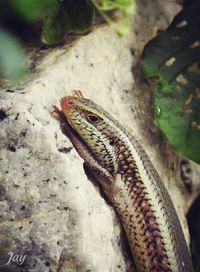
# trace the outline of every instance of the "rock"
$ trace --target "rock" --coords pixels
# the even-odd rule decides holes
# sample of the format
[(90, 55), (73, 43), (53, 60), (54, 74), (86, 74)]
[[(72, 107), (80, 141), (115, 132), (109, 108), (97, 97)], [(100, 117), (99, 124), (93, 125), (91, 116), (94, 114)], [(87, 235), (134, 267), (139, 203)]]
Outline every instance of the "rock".
[[(22, 266), (25, 271), (58, 271), (91, 271), (125, 271), (127, 266), (121, 252), (120, 239), (121, 228), (113, 210), (100, 195), (91, 182), (87, 179), (83, 167), (83, 162), (72, 147), (71, 143), (61, 132), (58, 121), (54, 117), (52, 113), (52, 105), (60, 105), (60, 98), (68, 94), (74, 89), (82, 89), (84, 95), (93, 99), (98, 103), (106, 102), (104, 108), (112, 107), (111, 98), (113, 94), (116, 98), (115, 106), (117, 110), (117, 96), (120, 100), (117, 90), (132, 89), (133, 79), (131, 71), (132, 59), (130, 52), (130, 44), (128, 36), (121, 39), (109, 28), (105, 27), (99, 29), (77, 41), (73, 46), (53, 50), (47, 54), (38, 66), (32, 78), (22, 85), (1, 89), (1, 108), (2, 116), (0, 134), (1, 142), (0, 160), (1, 174), (1, 224), (0, 231), (7, 235), (1, 234), (2, 243), (8, 245), (2, 247), (3, 253), (3, 265), (8, 259), (10, 251), (17, 255), (27, 255)], [(11, 261), (10, 271), (20, 271), (20, 265)], [(118, 78), (121, 71), (125, 76)], [(126, 66), (121, 64), (126, 62)]]

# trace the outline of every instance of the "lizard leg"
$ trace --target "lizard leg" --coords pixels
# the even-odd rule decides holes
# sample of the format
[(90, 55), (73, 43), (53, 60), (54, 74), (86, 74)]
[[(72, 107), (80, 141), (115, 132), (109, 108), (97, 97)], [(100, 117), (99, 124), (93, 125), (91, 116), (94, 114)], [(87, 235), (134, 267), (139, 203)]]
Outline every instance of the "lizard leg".
[(76, 97), (84, 98), (84, 97), (81, 91), (79, 90), (74, 90), (73, 92), (73, 96)]

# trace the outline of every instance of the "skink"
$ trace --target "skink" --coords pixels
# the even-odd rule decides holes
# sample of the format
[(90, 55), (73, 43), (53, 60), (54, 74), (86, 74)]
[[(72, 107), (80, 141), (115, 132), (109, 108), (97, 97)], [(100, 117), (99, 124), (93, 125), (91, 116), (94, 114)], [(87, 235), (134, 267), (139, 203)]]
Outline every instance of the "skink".
[(92, 101), (83, 97), (79, 91), (73, 96), (67, 96), (62, 98), (61, 103), (61, 111), (55, 106), (54, 111), (58, 114), (61, 124), (62, 129), (68, 136), (81, 157), (83, 158), (86, 165), (97, 179), (121, 220), (129, 243), (136, 267), (138, 272), (192, 272), (193, 270), (190, 256), (179, 220), (169, 195), (164, 185), (144, 149), (130, 133), (124, 128), (108, 113)]

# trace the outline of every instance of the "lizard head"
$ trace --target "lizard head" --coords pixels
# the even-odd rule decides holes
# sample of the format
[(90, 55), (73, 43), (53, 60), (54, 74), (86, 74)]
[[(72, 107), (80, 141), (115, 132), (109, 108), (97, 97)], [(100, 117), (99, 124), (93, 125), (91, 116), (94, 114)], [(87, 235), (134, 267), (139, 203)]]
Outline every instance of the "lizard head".
[(118, 125), (114, 119), (105, 111), (100, 107), (90, 100), (82, 97), (70, 96), (66, 96), (61, 99), (61, 105), (62, 111), (67, 119), (72, 128), (76, 131), (80, 137), (84, 142), (91, 152), (99, 162), (111, 172), (114, 173), (117, 169), (117, 158), (115, 150), (115, 144), (117, 139), (116, 135), (118, 135), (116, 132)]

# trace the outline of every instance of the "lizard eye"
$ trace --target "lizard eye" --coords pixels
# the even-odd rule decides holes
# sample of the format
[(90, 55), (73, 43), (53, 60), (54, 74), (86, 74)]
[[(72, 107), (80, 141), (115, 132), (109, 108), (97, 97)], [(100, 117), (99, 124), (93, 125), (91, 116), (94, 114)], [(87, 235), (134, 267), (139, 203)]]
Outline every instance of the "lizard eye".
[(91, 123), (93, 124), (97, 124), (100, 120), (100, 118), (96, 115), (92, 114), (88, 114), (87, 116), (87, 120)]

